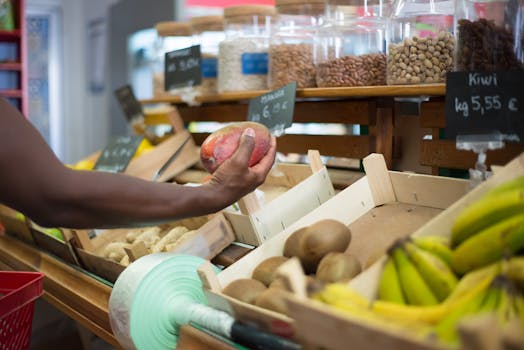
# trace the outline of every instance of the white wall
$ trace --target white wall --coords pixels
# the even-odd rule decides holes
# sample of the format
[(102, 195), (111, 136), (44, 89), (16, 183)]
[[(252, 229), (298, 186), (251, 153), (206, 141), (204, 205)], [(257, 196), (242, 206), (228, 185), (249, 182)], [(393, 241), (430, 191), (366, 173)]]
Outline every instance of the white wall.
[(27, 0), (27, 7), (36, 6), (57, 6), (61, 9), (62, 27), (60, 31), (62, 35), (61, 49), (62, 85), (60, 102), (62, 113), (62, 123), (61, 132), (62, 146), (61, 155), (62, 161), (68, 163), (76, 161), (84, 157), (88, 154), (102, 147), (108, 138), (107, 93), (99, 95), (92, 95), (89, 90), (87, 71), (87, 26), (90, 21), (100, 17), (107, 16), (108, 7), (119, 0)]

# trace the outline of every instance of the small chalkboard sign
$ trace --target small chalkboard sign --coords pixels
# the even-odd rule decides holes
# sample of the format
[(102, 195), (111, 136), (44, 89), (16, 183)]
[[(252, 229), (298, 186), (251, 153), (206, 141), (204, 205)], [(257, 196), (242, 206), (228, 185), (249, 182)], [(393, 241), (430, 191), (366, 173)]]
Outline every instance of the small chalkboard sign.
[(296, 93), (296, 82), (293, 82), (283, 87), (262, 95), (251, 99), (249, 103), (248, 114), (248, 120), (263, 124), (274, 134), (278, 136), (283, 133), (284, 130), (292, 125), (293, 121), (294, 108)]
[(143, 138), (142, 136), (131, 135), (133, 136), (120, 136), (112, 137), (103, 150), (94, 167), (95, 170), (111, 172), (115, 173), (124, 171), (134, 155)]
[(126, 117), (129, 122), (143, 116), (143, 112), (142, 105), (138, 101), (135, 96), (133, 89), (130, 85), (126, 85), (115, 90), (115, 95)]
[(496, 72), (451, 72), (447, 74), (445, 112), (446, 110), (446, 138), (455, 139), (457, 135), (480, 134), (488, 134), (499, 131), (505, 139), (515, 141), (524, 140), (524, 71), (498, 71)]
[(169, 91), (175, 88), (196, 86), (201, 84), (201, 56), (200, 45), (197, 45), (184, 49), (172, 51), (165, 54), (165, 91)]

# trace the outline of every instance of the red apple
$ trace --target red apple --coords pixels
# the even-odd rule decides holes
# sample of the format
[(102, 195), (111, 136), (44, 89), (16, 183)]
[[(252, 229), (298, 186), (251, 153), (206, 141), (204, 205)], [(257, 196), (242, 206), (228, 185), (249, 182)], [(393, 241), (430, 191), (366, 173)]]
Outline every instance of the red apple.
[(269, 150), (271, 139), (270, 133), (266, 126), (255, 122), (239, 122), (231, 124), (216, 131), (209, 135), (201, 145), (200, 156), (202, 163), (206, 170), (212, 174), (224, 161), (230, 158), (239, 146), (240, 138), (244, 130), (251, 127), (255, 132), (255, 146), (249, 162), (249, 167), (257, 164)]

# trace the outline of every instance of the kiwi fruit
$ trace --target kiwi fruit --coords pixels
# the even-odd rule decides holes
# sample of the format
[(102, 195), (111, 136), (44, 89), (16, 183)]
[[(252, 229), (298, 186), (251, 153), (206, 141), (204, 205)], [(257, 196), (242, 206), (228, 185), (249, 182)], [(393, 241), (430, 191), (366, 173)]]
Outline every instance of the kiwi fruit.
[(275, 279), (277, 274), (277, 270), (280, 265), (288, 260), (288, 258), (283, 256), (275, 256), (267, 259), (258, 264), (256, 268), (254, 269), (252, 274), (252, 278), (257, 280), (263, 283), (264, 285), (269, 286)]
[(290, 235), (285, 241), (283, 255), (290, 258), (293, 257), (298, 257), (299, 253), (299, 243), (301, 238), (306, 232), (308, 228), (304, 227), (297, 230)]
[(253, 304), (257, 296), (262, 292), (267, 289), (265, 285), (261, 282), (257, 280), (253, 279), (243, 278), (234, 281), (228, 284), (222, 291), (222, 293), (236, 299), (246, 303)]
[(316, 278), (323, 283), (346, 282), (350, 280), (361, 272), (362, 268), (360, 262), (354, 255), (341, 253), (342, 252), (331, 252), (324, 256), (317, 267)]
[(258, 294), (255, 300), (254, 305), (270, 310), (286, 315), (288, 315), (288, 310), (287, 305), (285, 299), (285, 294), (286, 292), (280, 289), (274, 288), (270, 288)]
[(308, 226), (299, 241), (298, 256), (306, 274), (315, 273), (320, 260), (327, 254), (331, 252), (344, 252), (347, 248), (351, 240), (351, 232), (346, 225), (339, 221), (331, 219), (325, 219)]

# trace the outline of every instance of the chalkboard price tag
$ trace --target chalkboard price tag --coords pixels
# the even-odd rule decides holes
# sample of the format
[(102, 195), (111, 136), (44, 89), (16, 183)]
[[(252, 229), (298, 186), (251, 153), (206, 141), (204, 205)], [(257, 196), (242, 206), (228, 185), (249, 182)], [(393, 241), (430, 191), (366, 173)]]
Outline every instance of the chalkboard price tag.
[(133, 89), (130, 85), (126, 85), (122, 87), (115, 90), (115, 94), (118, 101), (126, 117), (129, 122), (143, 116), (143, 112), (142, 105), (138, 101), (135, 96)]
[(498, 71), (496, 72), (451, 72), (447, 74), (445, 112), (446, 110), (446, 138), (455, 139), (457, 135), (480, 134), (490, 134), (498, 131), (508, 140), (518, 141), (524, 139), (524, 71)]
[(274, 135), (279, 136), (283, 133), (285, 129), (291, 126), (293, 122), (294, 107), (296, 94), (296, 82), (293, 82), (283, 87), (262, 95), (250, 100), (248, 111), (248, 120), (264, 124)]
[(169, 91), (176, 88), (196, 86), (201, 84), (201, 56), (200, 45), (197, 45), (184, 49), (172, 51), (165, 54), (165, 91)]
[(95, 170), (111, 172), (115, 173), (124, 171), (134, 155), (143, 138), (142, 136), (131, 135), (133, 136), (120, 136), (112, 137), (102, 152), (94, 167)]

